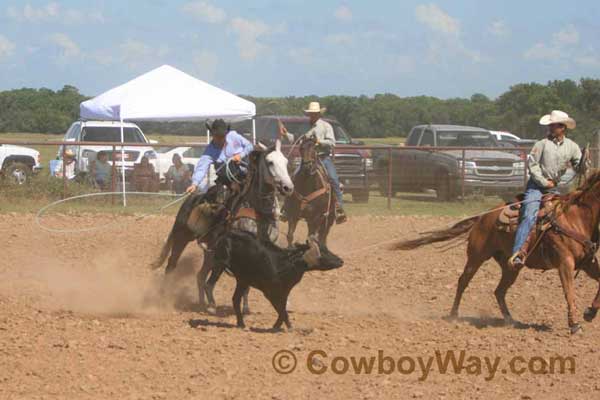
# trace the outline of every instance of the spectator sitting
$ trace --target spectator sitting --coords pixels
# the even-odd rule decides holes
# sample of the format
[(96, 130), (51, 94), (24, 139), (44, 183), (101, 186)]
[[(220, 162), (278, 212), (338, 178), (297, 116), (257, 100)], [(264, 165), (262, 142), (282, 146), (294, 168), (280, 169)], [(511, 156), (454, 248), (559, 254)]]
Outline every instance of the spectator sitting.
[(61, 178), (63, 177), (63, 163), (64, 165), (64, 174), (68, 180), (73, 180), (77, 175), (77, 164), (74, 152), (70, 149), (66, 149), (63, 154), (63, 160), (57, 162), (55, 167), (54, 176)]
[(173, 165), (168, 170), (165, 175), (167, 185), (173, 193), (179, 194), (184, 193), (186, 189), (191, 183), (191, 174), (189, 169), (187, 165), (183, 164), (180, 154), (174, 154), (172, 158)]
[(91, 174), (92, 178), (97, 185), (102, 189), (106, 189), (112, 181), (112, 165), (108, 161), (108, 153), (105, 151), (98, 152), (96, 160), (92, 162), (91, 167)]
[(134, 164), (133, 175), (133, 180), (134, 186), (136, 191), (141, 192), (157, 192), (159, 188), (159, 182), (158, 177), (154, 170), (154, 167), (149, 163), (149, 159), (145, 156), (143, 156), (139, 164)]

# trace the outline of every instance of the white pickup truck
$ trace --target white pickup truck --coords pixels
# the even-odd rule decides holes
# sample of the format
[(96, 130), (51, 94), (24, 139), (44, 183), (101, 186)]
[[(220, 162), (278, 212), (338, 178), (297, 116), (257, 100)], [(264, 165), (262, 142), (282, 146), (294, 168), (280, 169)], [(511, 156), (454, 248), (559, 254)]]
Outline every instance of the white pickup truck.
[[(148, 139), (137, 125), (132, 123), (123, 123), (124, 143), (123, 150), (125, 159), (121, 161), (121, 146), (117, 146), (114, 153), (112, 146), (100, 145), (67, 145), (66, 147), (74, 152), (78, 164), (77, 167), (79, 171), (88, 171), (91, 162), (96, 159), (97, 153), (101, 151), (108, 153), (109, 162), (115, 161), (120, 177), (121, 167), (124, 167), (127, 180), (132, 172), (135, 163), (139, 163), (144, 156), (148, 158), (150, 163), (154, 166), (155, 171), (158, 171), (158, 165), (157, 154), (152, 146), (156, 142)], [(64, 142), (121, 142), (121, 126), (119, 121), (75, 121), (64, 135)], [(144, 146), (127, 146), (132, 143), (148, 145)], [(62, 153), (62, 145), (58, 152), (59, 158)]]
[(9, 179), (13, 183), (20, 184), (24, 184), (31, 175), (41, 169), (40, 158), (40, 153), (36, 150), (25, 147), (5, 144), (0, 144), (0, 173), (5, 179)]

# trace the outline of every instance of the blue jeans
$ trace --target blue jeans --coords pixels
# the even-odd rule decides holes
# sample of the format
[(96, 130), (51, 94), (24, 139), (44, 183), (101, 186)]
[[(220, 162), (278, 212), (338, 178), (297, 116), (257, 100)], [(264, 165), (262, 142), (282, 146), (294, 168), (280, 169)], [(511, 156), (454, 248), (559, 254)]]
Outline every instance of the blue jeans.
[(322, 164), (326, 170), (334, 192), (336, 196), (340, 208), (343, 208), (343, 196), (340, 188), (340, 184), (336, 169), (332, 160), (330, 156), (326, 156), (320, 158)]
[(541, 199), (547, 190), (538, 186), (533, 180), (529, 180), (524, 197), (524, 201), (521, 206), (519, 219), (520, 219), (519, 225), (517, 229), (513, 249), (513, 254), (520, 250), (526, 241), (536, 222), (541, 203)]

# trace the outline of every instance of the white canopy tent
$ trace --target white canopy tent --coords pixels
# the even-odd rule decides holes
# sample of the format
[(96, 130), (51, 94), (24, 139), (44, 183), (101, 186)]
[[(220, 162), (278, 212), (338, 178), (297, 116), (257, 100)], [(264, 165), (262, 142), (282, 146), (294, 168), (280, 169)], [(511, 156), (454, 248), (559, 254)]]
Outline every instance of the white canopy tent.
[[(80, 104), (80, 118), (88, 120), (104, 120), (121, 121), (121, 142), (124, 143), (122, 121), (198, 121), (215, 118), (220, 118), (230, 121), (237, 121), (252, 118), (256, 112), (255, 104), (219, 88), (197, 79), (169, 65), (164, 65)], [(125, 169), (122, 167), (123, 191), (123, 200), (126, 205), (125, 188)], [(255, 140), (254, 120), (253, 122), (253, 135)], [(122, 160), (124, 151), (122, 146)]]

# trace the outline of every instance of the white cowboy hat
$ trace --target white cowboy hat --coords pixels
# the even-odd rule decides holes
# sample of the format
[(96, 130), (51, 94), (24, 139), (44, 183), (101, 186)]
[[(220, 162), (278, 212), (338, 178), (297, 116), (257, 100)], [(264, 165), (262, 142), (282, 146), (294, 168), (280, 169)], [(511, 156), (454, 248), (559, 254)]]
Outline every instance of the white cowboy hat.
[(304, 113), (323, 113), (327, 110), (326, 109), (325, 107), (321, 108), (319, 102), (310, 102), (308, 107), (309, 108), (304, 110)]
[(576, 127), (576, 123), (574, 119), (569, 117), (567, 113), (559, 110), (554, 110), (549, 114), (545, 115), (540, 119), (539, 123), (542, 125), (548, 125), (556, 123), (564, 124), (568, 129), (573, 129)]

